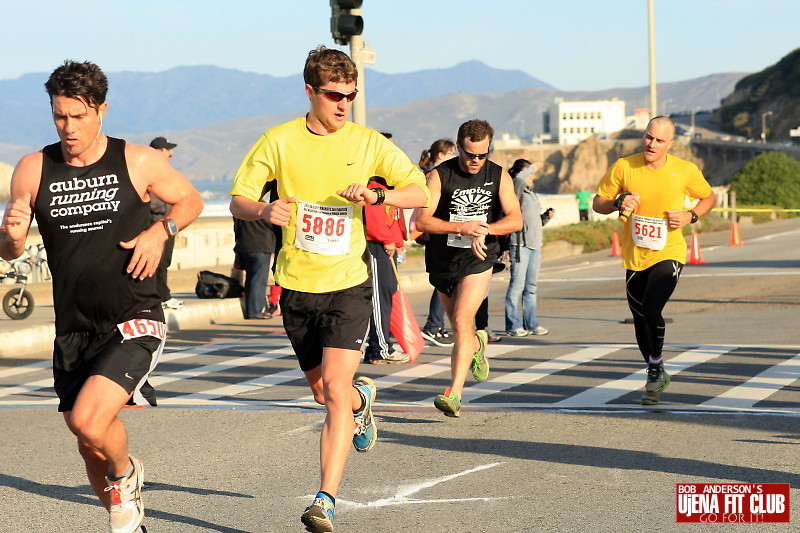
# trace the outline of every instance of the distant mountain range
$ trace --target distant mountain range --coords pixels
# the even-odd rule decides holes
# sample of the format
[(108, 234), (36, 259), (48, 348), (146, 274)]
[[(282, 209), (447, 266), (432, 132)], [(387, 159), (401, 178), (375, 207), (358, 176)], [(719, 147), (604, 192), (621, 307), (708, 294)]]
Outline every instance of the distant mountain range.
[[(109, 73), (109, 111), (104, 125), (108, 132), (140, 133), (192, 128), (232, 119), (303, 111), (308, 105), (301, 74), (281, 78), (210, 66), (184, 66), (157, 73), (127, 72)], [(446, 69), (426, 70), (403, 74), (386, 74), (367, 69), (365, 82), (370, 106), (384, 107), (400, 105), (422, 98), (428, 98), (454, 92), (473, 94), (537, 87), (553, 87), (521, 71), (494, 69), (478, 61), (468, 61)], [(47, 98), (43, 85), (50, 73), (26, 74), (16, 80), (0, 80), (0, 101), (5, 102), (0, 115), (0, 142), (20, 144), (44, 144), (52, 139), (52, 122), (47, 107)]]
[[(103, 131), (145, 145), (156, 135), (163, 135), (179, 145), (173, 159), (173, 165), (194, 181), (230, 179), (249, 148), (264, 130), (304, 113), (308, 106), (300, 75), (281, 78), (215, 67), (201, 66), (176, 68), (160, 73), (110, 73), (109, 108)], [(416, 162), (422, 149), (439, 137), (454, 137), (460, 123), (473, 118), (487, 119), (494, 127), (498, 136), (505, 132), (515, 135), (530, 135), (542, 132), (542, 115), (556, 97), (572, 100), (596, 100), (617, 98), (626, 101), (627, 113), (632, 114), (636, 108), (648, 106), (648, 87), (622, 88), (599, 91), (564, 92), (520, 71), (495, 69), (477, 61), (469, 61), (450, 68), (389, 75), (367, 69), (366, 88), (368, 99), (367, 119), (369, 127), (393, 133), (395, 142)], [(5, 104), (0, 115), (0, 160), (14, 165), (21, 155), (56, 140), (43, 86), (47, 74), (29, 74), (15, 80), (0, 81), (0, 96)], [(699, 108), (714, 109), (746, 73), (724, 73), (682, 82), (659, 84), (660, 111), (672, 112)]]

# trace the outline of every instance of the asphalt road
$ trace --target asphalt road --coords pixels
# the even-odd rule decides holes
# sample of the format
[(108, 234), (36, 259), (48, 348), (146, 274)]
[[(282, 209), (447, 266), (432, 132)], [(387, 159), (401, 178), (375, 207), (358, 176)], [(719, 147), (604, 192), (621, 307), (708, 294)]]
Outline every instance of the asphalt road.
[[(446, 419), (432, 407), (432, 400), (448, 383), (448, 349), (431, 347), (412, 365), (364, 365), (359, 372), (377, 378), (379, 442), (368, 454), (351, 454), (337, 501), (337, 531), (488, 532), (549, 531), (719, 531), (722, 525), (676, 524), (676, 482), (790, 483), (791, 523), (737, 526), (750, 531), (795, 531), (800, 520), (800, 341), (797, 334), (800, 315), (800, 220), (747, 232), (744, 247), (730, 247), (720, 235), (703, 246), (705, 265), (687, 266), (665, 314), (668, 318), (665, 358), (675, 377), (659, 406), (647, 409), (638, 404), (645, 378), (625, 306), (620, 261), (602, 252), (550, 262), (541, 272), (538, 316), (551, 333), (544, 337), (506, 338), (488, 348), (493, 371), (485, 384), (469, 383), (461, 419)], [(202, 330), (175, 332), (154, 379), (162, 408), (124, 410), (133, 453), (145, 462), (147, 525), (150, 533), (303, 531), (298, 518), (317, 486), (318, 436), (324, 413), (313, 406), (278, 321), (221, 323)], [(46, 354), (18, 359), (0, 359), (0, 510), (0, 532), (104, 531), (106, 515), (91, 495), (74, 442), (54, 407)], [(490, 326), (502, 331), (502, 301), (507, 280), (501, 273), (493, 282)], [(420, 320), (427, 310), (427, 292), (410, 295)]]

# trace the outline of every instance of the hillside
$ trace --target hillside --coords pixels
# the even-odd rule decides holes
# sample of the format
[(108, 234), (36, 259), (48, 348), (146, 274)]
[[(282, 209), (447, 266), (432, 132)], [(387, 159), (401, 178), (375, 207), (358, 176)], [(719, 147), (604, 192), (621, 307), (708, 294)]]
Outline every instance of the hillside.
[[(556, 96), (568, 100), (596, 100), (618, 98), (626, 101), (628, 114), (632, 114), (636, 108), (645, 106), (648, 99), (648, 87), (611, 89), (600, 91), (565, 92), (550, 88), (534, 87), (502, 92), (489, 92), (478, 95), (453, 92), (430, 98), (419, 99), (405, 104), (382, 107), (368, 106), (367, 118), (369, 126), (379, 130), (392, 132), (398, 145), (416, 162), (422, 150), (438, 138), (455, 136), (458, 126), (467, 119), (480, 118), (488, 120), (499, 135), (506, 132), (516, 135), (530, 135), (543, 132), (542, 115)], [(264, 130), (302, 114), (307, 102), (297, 110), (278, 114), (252, 115), (189, 128), (169, 127), (140, 131), (112, 126), (110, 118), (104, 125), (104, 131), (111, 135), (122, 137), (134, 143), (147, 144), (156, 135), (163, 135), (178, 144), (173, 161), (174, 166), (194, 181), (230, 180), (247, 151)], [(740, 73), (723, 73), (681, 82), (659, 84), (659, 100), (666, 103), (667, 111), (697, 108), (709, 109), (717, 107), (721, 95), (729, 94), (737, 81), (745, 75)], [(0, 161), (14, 164), (23, 155), (55, 140), (52, 123), (48, 122), (42, 143), (5, 145), (0, 138)], [(109, 118), (115, 115), (127, 103), (112, 100), (110, 95)], [(50, 119), (47, 107), (37, 100), (27, 111), (38, 109)], [(464, 67), (470, 68), (475, 76), (484, 75), (476, 62), (471, 62)], [(437, 79), (429, 70), (423, 79)], [(373, 102), (373, 93), (368, 85), (369, 103)], [(293, 88), (290, 92), (305, 95)], [(509, 71), (496, 71), (510, 75)], [(380, 94), (377, 86), (374, 92)]]
[[(108, 113), (104, 125), (107, 131), (134, 134), (188, 129), (235, 119), (303, 111), (308, 103), (301, 74), (281, 78), (210, 66), (184, 66), (157, 73), (131, 72), (109, 73)], [(536, 87), (553, 88), (547, 84), (521, 71), (495, 69), (477, 61), (469, 61), (447, 68), (392, 75), (368, 69), (365, 74), (370, 106), (382, 107), (402, 105), (418, 99), (434, 97), (458, 91), (474, 94)], [(0, 142), (33, 145), (44, 144), (52, 140), (52, 124), (43, 85), (49, 74), (37, 73), (23, 76), (15, 80), (0, 80), (0, 98), (4, 103), (0, 113)]]
[(745, 77), (736, 84), (734, 92), (724, 99), (716, 117), (723, 130), (746, 137), (759, 138), (762, 132), (762, 114), (772, 111), (772, 115), (765, 116), (766, 132), (769, 140), (789, 140), (789, 130), (800, 126), (800, 48), (787, 55), (777, 63), (759, 72)]

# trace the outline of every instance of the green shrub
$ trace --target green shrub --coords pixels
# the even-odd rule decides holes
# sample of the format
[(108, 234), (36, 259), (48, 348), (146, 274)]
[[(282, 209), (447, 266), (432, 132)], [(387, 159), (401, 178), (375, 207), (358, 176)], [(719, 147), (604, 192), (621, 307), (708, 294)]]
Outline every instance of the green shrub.
[(737, 202), (741, 204), (760, 205), (773, 205), (785, 208), (800, 208), (800, 162), (782, 152), (775, 151), (761, 154), (751, 160), (735, 173), (732, 188), (736, 193)]

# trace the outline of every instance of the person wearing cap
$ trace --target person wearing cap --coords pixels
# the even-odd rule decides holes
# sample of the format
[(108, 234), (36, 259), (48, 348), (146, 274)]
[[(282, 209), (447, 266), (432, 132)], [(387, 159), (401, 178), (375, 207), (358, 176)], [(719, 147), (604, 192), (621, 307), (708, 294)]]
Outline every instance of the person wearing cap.
[[(183, 307), (184, 301), (172, 297), (168, 284), (168, 269), (171, 264), (175, 241), (174, 237), (170, 237), (165, 244), (163, 253), (155, 275), (159, 294), (161, 295), (163, 308), (176, 309)], [(150, 207), (151, 217), (151, 221), (161, 220), (167, 217), (170, 211), (171, 206), (154, 195), (151, 195)], [(173, 157), (173, 149), (178, 145), (170, 142), (165, 138), (160, 136), (151, 141), (150, 146), (156, 150), (168, 161)]]

